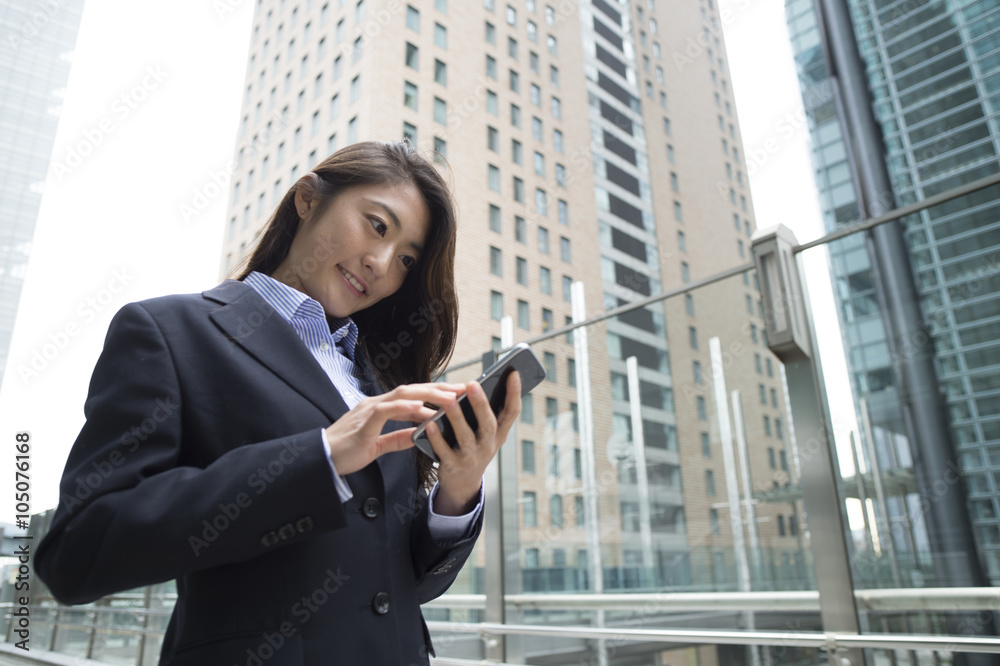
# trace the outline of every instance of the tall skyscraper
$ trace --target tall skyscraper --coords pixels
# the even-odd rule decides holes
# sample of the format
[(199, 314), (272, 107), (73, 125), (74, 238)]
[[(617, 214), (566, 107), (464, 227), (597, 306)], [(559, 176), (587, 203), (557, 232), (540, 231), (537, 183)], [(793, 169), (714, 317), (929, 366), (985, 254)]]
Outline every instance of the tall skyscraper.
[[(995, 185), (906, 217), (902, 222), (908, 248), (909, 280), (918, 296), (921, 321), (932, 337), (936, 384), (940, 389), (945, 437), (931, 441), (906, 416), (914, 411), (904, 384), (908, 359), (929, 349), (927, 340), (910, 334), (893, 341), (893, 324), (887, 317), (885, 294), (878, 291), (880, 266), (872, 262), (863, 233), (830, 244), (833, 274), (853, 389), (871, 424), (862, 433), (871, 472), (914, 473), (915, 482), (874, 503), (883, 544), (902, 566), (892, 572), (893, 584), (921, 584), (926, 580), (952, 585), (928, 564), (941, 556), (929, 538), (938, 527), (918, 496), (929, 475), (940, 477), (946, 469), (920, 469), (926, 447), (955, 448), (956, 470), (963, 479), (940, 496), (961, 499), (964, 485), (977, 548), (995, 585), (1000, 579), (1000, 402), (996, 369), (1000, 362), (1000, 338), (996, 247), (1000, 241), (1000, 186)], [(819, 19), (812, 0), (788, 0), (786, 12), (813, 141), (813, 157), (826, 227), (831, 230), (877, 213), (859, 202), (871, 199), (858, 175), (874, 163), (887, 175), (890, 190), (881, 194), (883, 209), (907, 205), (996, 173), (1000, 167), (1000, 59), (996, 54), (1000, 8), (996, 2), (849, 2), (850, 28), (838, 38), (830, 28), (831, 18)], [(852, 48), (864, 64), (858, 68), (881, 132), (874, 145), (860, 144), (856, 124), (849, 121), (842, 83), (848, 75), (831, 62), (831, 53), (849, 53)], [(860, 154), (866, 149), (879, 158), (869, 161)]]
[(1, 0), (0, 5), (0, 69), (4, 74), (0, 79), (0, 153), (5, 157), (0, 164), (0, 383), (3, 379), (15, 320), (59, 118), (62, 90), (66, 84), (83, 8), (84, 0), (71, 0), (55, 3), (28, 3), (11, 0)]
[[(501, 346), (501, 318), (513, 317), (515, 343), (560, 327), (571, 321), (571, 285), (583, 282), (589, 316), (750, 263), (749, 238), (755, 227), (718, 9), (712, 0), (678, 3), (593, 0), (587, 3), (334, 0), (258, 0), (255, 13), (221, 269), (226, 276), (246, 254), (287, 187), (335, 149), (358, 140), (408, 140), (437, 163), (453, 185), (460, 215), (456, 273), (461, 314), (456, 363)], [(587, 590), (602, 589), (701, 590), (809, 588), (811, 579), (780, 365), (767, 349), (756, 279), (750, 270), (714, 285), (689, 291), (588, 328), (594, 451), (592, 464), (578, 430), (580, 402), (574, 337), (562, 335), (536, 344), (549, 378), (526, 399), (515, 439), (505, 451), (513, 483), (504, 486), (516, 530), (508, 535), (510, 589), (529, 591)], [(635, 450), (626, 359), (636, 357), (643, 446)], [(726, 389), (717, 401), (710, 339), (718, 338)], [(481, 592), (481, 555), (455, 588)], [(588, 519), (587, 475), (597, 482), (596, 515)], [(725, 454), (735, 450), (732, 425), (747, 439), (747, 455)], [(449, 380), (474, 379), (478, 367), (448, 374)], [(739, 391), (743, 418), (734, 421), (732, 391)], [(714, 626), (734, 621), (720, 615)]]

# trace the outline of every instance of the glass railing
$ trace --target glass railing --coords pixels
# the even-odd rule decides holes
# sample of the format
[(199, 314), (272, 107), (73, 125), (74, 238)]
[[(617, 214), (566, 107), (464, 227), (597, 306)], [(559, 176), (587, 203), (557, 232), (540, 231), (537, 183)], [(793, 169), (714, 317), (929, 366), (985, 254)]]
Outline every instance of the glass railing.
[[(528, 340), (550, 375), (523, 403), (521, 418), (486, 477), (486, 523), (479, 544), (448, 594), (424, 607), (440, 663), (522, 663), (654, 664), (665, 663), (824, 664), (834, 655), (854, 663), (993, 663), (1000, 649), (993, 616), (1000, 607), (1000, 538), (996, 530), (1000, 480), (1000, 448), (991, 414), (1000, 388), (987, 366), (1000, 364), (996, 332), (980, 322), (998, 302), (996, 249), (965, 238), (960, 255), (935, 250), (927, 264), (918, 233), (929, 225), (960, 232), (963, 211), (974, 217), (1000, 198), (1000, 179), (994, 178), (889, 215), (909, 229), (916, 291), (928, 338), (891, 339), (892, 318), (870, 272), (850, 272), (872, 221), (790, 249), (799, 268), (829, 265), (838, 297), (808, 312), (818, 353), (804, 359), (773, 351), (790, 321), (789, 304), (767, 302), (753, 260), (648, 298), (632, 284), (603, 284), (603, 294), (586, 294), (591, 307), (570, 324), (533, 336), (513, 325), (496, 325), (501, 347)], [(50, 604), (35, 610), (36, 643), (60, 652), (124, 664), (154, 663), (173, 596), (161, 586), (75, 610)], [(924, 389), (939, 394), (946, 437), (931, 441), (915, 425), (906, 361), (929, 353), (938, 381)], [(453, 362), (447, 380), (473, 380), (485, 361)], [(817, 413), (801, 408), (808, 377), (823, 379)], [(951, 466), (924, 466), (926, 447), (938, 447)]]

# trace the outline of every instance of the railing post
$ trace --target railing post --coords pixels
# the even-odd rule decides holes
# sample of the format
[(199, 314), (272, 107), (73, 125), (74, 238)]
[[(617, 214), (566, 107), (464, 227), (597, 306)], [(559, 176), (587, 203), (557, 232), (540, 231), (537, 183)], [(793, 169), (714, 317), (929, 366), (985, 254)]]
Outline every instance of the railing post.
[[(823, 390), (819, 382), (821, 373), (806, 302), (793, 249), (797, 244), (794, 234), (787, 227), (779, 226), (756, 233), (752, 246), (762, 293), (768, 347), (785, 366), (791, 408), (804, 462), (800, 479), (805, 507), (811, 521), (823, 525), (823, 529), (811, 530), (811, 538), (824, 632), (860, 634), (841, 500), (838, 492), (833, 438)], [(856, 648), (831, 650), (829, 656), (831, 666), (861, 666), (866, 663), (863, 650)]]

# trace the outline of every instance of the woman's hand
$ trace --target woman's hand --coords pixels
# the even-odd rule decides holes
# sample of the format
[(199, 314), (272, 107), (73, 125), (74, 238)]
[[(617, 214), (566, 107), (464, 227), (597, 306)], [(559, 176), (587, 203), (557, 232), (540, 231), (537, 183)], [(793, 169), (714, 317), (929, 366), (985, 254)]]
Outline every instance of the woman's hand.
[(438, 480), (440, 484), (434, 503), (435, 512), (442, 515), (464, 515), (475, 506), (485, 469), (506, 439), (508, 433), (521, 411), (521, 385), (519, 374), (515, 371), (508, 376), (505, 405), (498, 416), (494, 416), (485, 392), (477, 382), (470, 382), (464, 387), (478, 422), (478, 429), (474, 432), (468, 424), (456, 399), (442, 404), (460, 446), (456, 450), (449, 446), (434, 423), (428, 424), (426, 431), (430, 442), (440, 461), (438, 469)]
[(422, 422), (434, 414), (435, 410), (425, 406), (424, 402), (442, 405), (455, 402), (458, 395), (466, 389), (465, 384), (427, 383), (400, 386), (382, 395), (366, 398), (326, 429), (327, 438), (330, 445), (331, 459), (339, 475), (346, 475), (360, 470), (385, 453), (403, 450), (413, 445), (411, 438), (414, 428), (403, 429), (382, 435), (382, 429), (387, 421), (392, 420)]

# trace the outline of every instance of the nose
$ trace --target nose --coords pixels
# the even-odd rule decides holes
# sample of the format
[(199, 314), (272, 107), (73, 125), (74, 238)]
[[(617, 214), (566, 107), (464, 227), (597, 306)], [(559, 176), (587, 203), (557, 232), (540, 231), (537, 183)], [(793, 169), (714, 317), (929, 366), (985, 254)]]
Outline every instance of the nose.
[(380, 277), (384, 276), (387, 272), (391, 262), (393, 251), (391, 247), (387, 246), (382, 246), (371, 250), (367, 255), (365, 263), (375, 276)]

